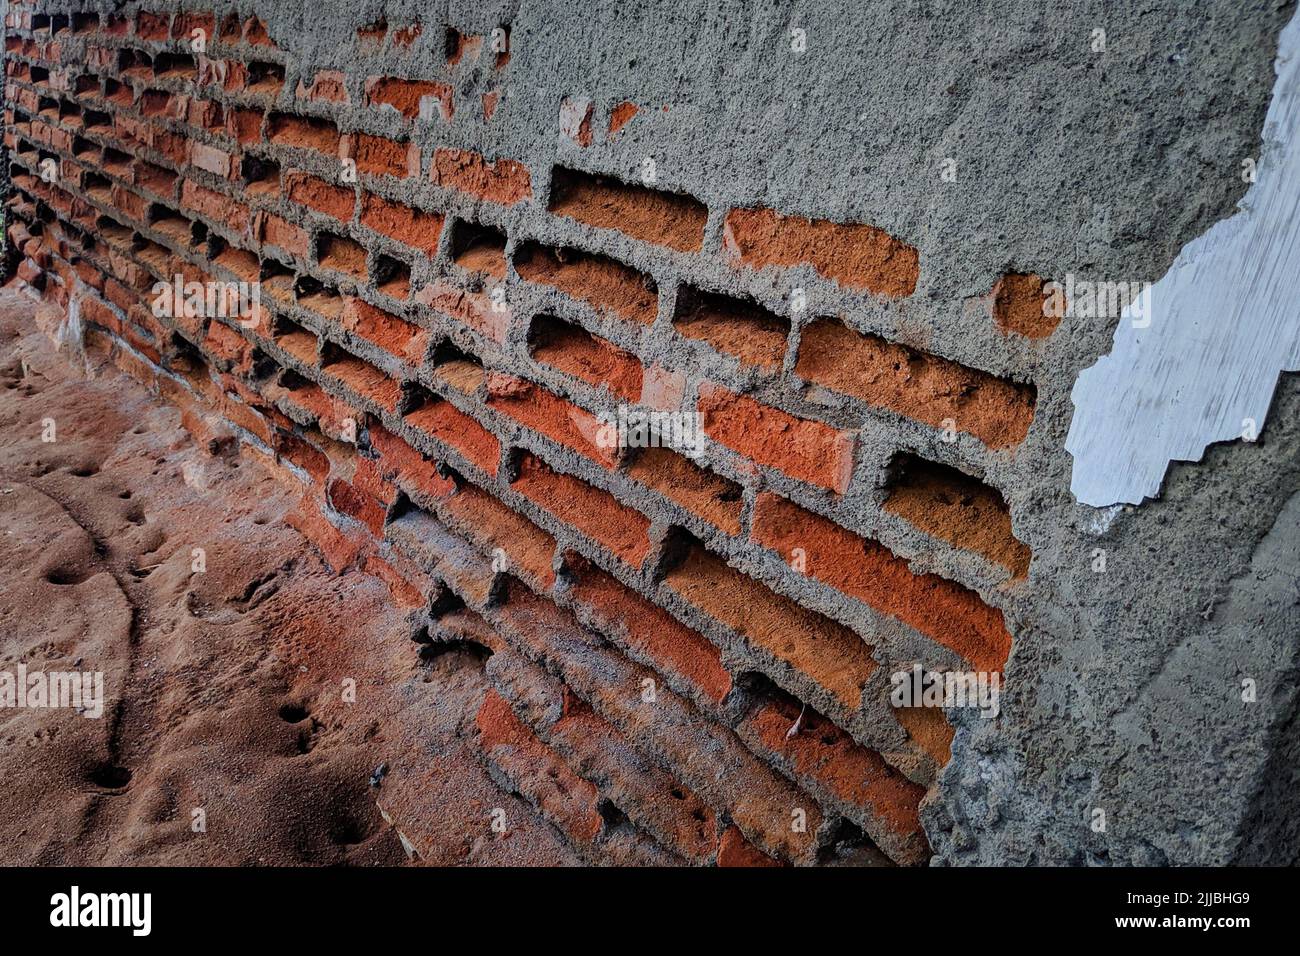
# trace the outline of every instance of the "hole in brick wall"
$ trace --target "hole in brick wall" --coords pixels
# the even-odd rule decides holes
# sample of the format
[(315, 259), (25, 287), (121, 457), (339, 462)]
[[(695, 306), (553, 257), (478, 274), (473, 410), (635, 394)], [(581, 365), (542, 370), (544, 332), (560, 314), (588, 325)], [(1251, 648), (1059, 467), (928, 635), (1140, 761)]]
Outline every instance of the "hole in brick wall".
[(654, 322), (658, 309), (657, 287), (653, 278), (611, 258), (564, 247), (551, 248), (534, 243), (525, 243), (516, 248), (513, 258), (516, 271), (527, 281), (551, 286), (602, 311), (612, 312), (621, 318), (648, 325)]
[(163, 357), (165, 367), (180, 374), (187, 374), (195, 372), (205, 367), (206, 361), (200, 349), (177, 332), (172, 331), (170, 339), (169, 347)]
[(36, 66), (30, 66), (30, 78), (32, 83), (39, 85), (48, 83), (49, 76), (49, 72), (48, 68)]
[(607, 828), (613, 829), (628, 822), (628, 817), (613, 802), (606, 798), (601, 798), (597, 805), (597, 810)]
[(251, 369), (251, 377), (256, 382), (265, 382), (270, 380), (280, 372), (282, 367), (270, 356), (265, 353), (260, 347), (254, 347), (252, 354)]
[(143, 115), (150, 118), (168, 115), (172, 101), (171, 94), (161, 90), (146, 90), (139, 96), (138, 107)]
[(45, 14), (33, 14), (31, 18), (31, 29), (37, 32), (49, 30), (50, 26), (50, 16)]
[(781, 369), (791, 325), (788, 319), (771, 312), (755, 302), (682, 286), (679, 292), (673, 325), (685, 337), (707, 342), (716, 351), (733, 356), (746, 364), (772, 371)]
[(83, 190), (94, 199), (104, 203), (110, 203), (111, 187), (111, 182), (108, 177), (94, 172), (88, 171), (83, 174), (81, 185)]
[(453, 225), (451, 248), (452, 261), (468, 271), (487, 274), (503, 280), (506, 274), (505, 252), (507, 237), (495, 228), (457, 219)]
[(329, 318), (337, 318), (342, 314), (343, 300), (337, 288), (326, 284), (310, 275), (301, 275), (295, 284), (296, 301), (298, 305)]
[(241, 161), (240, 174), (245, 186), (250, 193), (257, 195), (265, 195), (279, 193), (281, 168), (278, 163), (269, 159), (245, 153)]
[(998, 490), (957, 469), (904, 452), (896, 454), (887, 467), (886, 498), (882, 507), (923, 531), (963, 549), (973, 551), (1006, 568), (1015, 578), (1027, 574), (1031, 556), (1030, 549), (1013, 536), (1009, 507)]
[[(272, 327), (272, 338), (279, 347), (305, 365), (314, 365), (317, 359), (318, 343), (316, 335), (292, 320), (282, 315), (276, 315)], [(293, 391), (307, 384), (306, 380), (297, 384), (287, 384), (282, 377), (281, 384)]]
[(182, 53), (171, 52), (159, 54), (154, 61), (154, 74), (160, 77), (167, 76), (192, 75), (195, 71), (195, 61), (192, 55)]
[(704, 545), (695, 535), (681, 526), (674, 525), (669, 527), (663, 537), (657, 561), (652, 570), (652, 576), (655, 581), (661, 581), (669, 574), (683, 565), (693, 552), (704, 550)]
[(550, 211), (599, 228), (615, 229), (635, 239), (664, 246), (682, 252), (695, 252), (701, 248), (708, 214), (706, 206), (694, 197), (622, 182), (614, 178), (558, 167), (553, 169)]
[(56, 35), (70, 28), (70, 17), (67, 15), (60, 14), (58, 15), (53, 15), (51, 21), (51, 32)]
[(327, 153), (332, 154), (338, 149), (338, 130), (334, 124), (326, 120), (308, 117), (299, 117), (292, 114), (274, 113), (269, 116), (267, 128), (267, 137), (273, 143), (299, 148), (308, 148)]
[(449, 65), (453, 65), (459, 60), (462, 50), (464, 39), (462, 34), (454, 28), (447, 27), (444, 34), (444, 55)]
[(430, 617), (435, 620), (452, 613), (466, 609), (466, 603), (462, 598), (449, 588), (444, 587), (432, 601), (430, 607)]
[(40, 97), (38, 101), (38, 114), (48, 116), (52, 118), (57, 117), (60, 107), (60, 102), (57, 98), (49, 97)]
[(351, 239), (334, 233), (322, 232), (317, 236), (317, 262), (322, 266), (363, 280), (367, 279), (367, 249)]
[(104, 82), (104, 94), (106, 99), (118, 105), (125, 106), (131, 105), (133, 101), (133, 92), (130, 87), (114, 79), (106, 78)]
[(118, 72), (127, 76), (149, 78), (153, 73), (153, 57), (144, 51), (126, 48), (118, 51)]
[(74, 94), (79, 97), (86, 96), (97, 96), (101, 89), (101, 82), (99, 77), (88, 74), (83, 74), (77, 78), (74, 84)]
[(99, 13), (89, 12), (87, 13), (77, 13), (72, 15), (72, 25), (74, 33), (81, 33), (92, 32), (98, 29), (100, 22)]
[(408, 299), (410, 291), (410, 279), (411, 269), (408, 263), (383, 254), (379, 254), (375, 257), (372, 280), (377, 289), (385, 294), (398, 299)]
[(84, 124), (87, 129), (102, 128), (106, 128), (111, 127), (113, 121), (109, 113), (92, 110), (86, 110), (83, 116)]
[(840, 817), (825, 844), (818, 849), (817, 857), (819, 864), (838, 864), (883, 865), (889, 863), (888, 859), (860, 828), (844, 817)]
[(221, 236), (210, 232), (206, 224), (201, 221), (194, 221), (191, 225), (191, 246), (198, 247), (207, 244), (207, 258), (214, 259), (220, 257), (225, 250), (227, 244)]
[(184, 241), (189, 239), (191, 235), (191, 221), (166, 205), (158, 203), (150, 203), (147, 213), (146, 222), (156, 230), (178, 241)]
[(82, 111), (80, 105), (74, 102), (65, 101), (61, 104), (60, 111), (60, 121), (66, 125), (75, 126), (79, 125)]
[(285, 70), (281, 64), (263, 61), (253, 61), (248, 64), (248, 80), (247, 91), (254, 93), (278, 93), (283, 86), (285, 78)]
[(133, 235), (132, 230), (106, 215), (100, 215), (96, 220), (96, 229), (100, 235), (123, 244), (131, 242)]
[(435, 376), (464, 394), (473, 394), (487, 377), (479, 358), (462, 350), (449, 341), (443, 341), (436, 346), (433, 352), (432, 365)]
[(123, 151), (110, 147), (104, 147), (102, 159), (102, 168), (122, 178), (126, 178), (129, 174), (132, 167), (132, 159), (131, 155)]
[(295, 275), (292, 270), (274, 259), (265, 259), (260, 262), (259, 279), (264, 294), (276, 299), (284, 301), (292, 301)]
[(529, 353), (533, 359), (598, 388), (606, 384), (612, 393), (628, 401), (639, 401), (642, 383), (642, 366), (636, 357), (576, 325), (548, 315), (539, 315), (532, 320), (528, 335)]
[(231, 42), (238, 42), (242, 35), (242, 25), (237, 15), (232, 13), (223, 18), (219, 33), (219, 38), (224, 41)]
[(792, 728), (797, 720), (800, 734), (815, 738), (825, 745), (832, 745), (843, 736), (843, 732), (823, 715), (774, 683), (767, 675), (757, 671), (746, 671), (736, 676), (733, 685), (734, 698), (729, 702), (738, 704), (747, 716), (759, 708), (773, 708), (789, 721)]
[(427, 663), (450, 653), (458, 653), (467, 655), (481, 662), (492, 656), (492, 650), (479, 642), (463, 638), (431, 641), (421, 646), (418, 652), (420, 660)]
[(111, 35), (120, 36), (128, 32), (129, 24), (125, 17), (117, 14), (110, 14), (104, 22), (104, 30)]

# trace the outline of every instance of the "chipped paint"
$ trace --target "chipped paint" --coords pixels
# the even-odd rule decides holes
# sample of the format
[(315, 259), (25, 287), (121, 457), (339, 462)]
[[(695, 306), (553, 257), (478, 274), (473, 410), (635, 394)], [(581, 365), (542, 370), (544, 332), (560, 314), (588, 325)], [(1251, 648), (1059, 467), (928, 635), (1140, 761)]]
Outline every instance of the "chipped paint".
[(1261, 432), (1280, 372), (1300, 369), (1300, 136), (1300, 19), (1297, 15), (1281, 33), (1275, 67), (1277, 76), (1264, 127), (1264, 147), (1255, 180), (1231, 216), (1184, 246), (1167, 274), (1154, 284), (1144, 317), (1125, 310), (1115, 334), (1112, 352), (1081, 373), (1071, 393), (1075, 411), (1065, 448), (1075, 457), (1071, 488), (1079, 502), (1100, 507), (1158, 496), (1170, 461), (1199, 461), (1210, 443), (1253, 439)]

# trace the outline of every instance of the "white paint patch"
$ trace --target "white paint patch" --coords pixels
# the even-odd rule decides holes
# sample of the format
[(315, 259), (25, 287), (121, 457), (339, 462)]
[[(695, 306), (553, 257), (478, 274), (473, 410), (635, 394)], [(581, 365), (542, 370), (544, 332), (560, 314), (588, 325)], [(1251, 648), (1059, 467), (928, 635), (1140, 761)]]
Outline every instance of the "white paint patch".
[(1264, 144), (1255, 180), (1238, 206), (1238, 211), (1183, 247), (1168, 273), (1152, 287), (1149, 312), (1136, 322), (1126, 309), (1115, 334), (1112, 352), (1081, 373), (1072, 393), (1075, 410), (1065, 448), (1074, 456), (1071, 490), (1079, 502), (1100, 507), (1158, 496), (1170, 461), (1198, 461), (1212, 442), (1254, 439), (1261, 430), (1281, 371), (1300, 371), (1300, 19), (1299, 14), (1282, 30), (1275, 67), (1277, 78), (1264, 126)]

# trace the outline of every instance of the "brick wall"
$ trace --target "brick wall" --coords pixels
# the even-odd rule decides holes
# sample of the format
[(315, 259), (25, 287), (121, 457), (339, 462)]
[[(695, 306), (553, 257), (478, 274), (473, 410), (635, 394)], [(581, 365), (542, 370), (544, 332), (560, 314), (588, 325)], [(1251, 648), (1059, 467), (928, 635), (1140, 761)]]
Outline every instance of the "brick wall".
[[(201, 436), (214, 412), (243, 443), (301, 483), (303, 503), (295, 521), (338, 571), (362, 569), (388, 581), (429, 654), (448, 641), (483, 646), (493, 687), (475, 721), (483, 761), (592, 861), (736, 865), (826, 862), (854, 849), (917, 865), (930, 855), (917, 810), (949, 756), (952, 732), (940, 710), (891, 707), (889, 674), (913, 666), (1002, 671), (1013, 643), (1006, 594), (1026, 578), (1031, 551), (1015, 537), (1003, 492), (981, 476), (1003, 474), (1035, 421), (1036, 388), (881, 333), (852, 311), (826, 315), (737, 291), (719, 276), (751, 276), (780, 289), (793, 268), (805, 285), (858, 293), (862, 302), (907, 303), (928, 268), (911, 243), (872, 224), (803, 218), (787, 210), (717, 204), (668, 187), (557, 162), (553, 150), (503, 156), (488, 133), (512, 66), (499, 38), (436, 22), (374, 23), (356, 31), (349, 70), (316, 69), (273, 40), (258, 17), (187, 6), (130, 7), (121, 15), (12, 4), (6, 20), (6, 139), (12, 184), (6, 212), (21, 281), (78, 316), (89, 339), (179, 407)], [(600, 429), (620, 409), (695, 413), (708, 437), (704, 456), (608, 444)], [(552, 129), (581, 149), (619, 135), (656, 105), (565, 100)], [(257, 283), (261, 305), (249, 315), (195, 315), (159, 304), (155, 284)], [(1032, 319), (1042, 280), (1013, 275), (991, 292), (990, 315), (1013, 336), (1043, 335)], [(402, 49), (437, 36), (442, 61), (413, 75), (402, 68)]]

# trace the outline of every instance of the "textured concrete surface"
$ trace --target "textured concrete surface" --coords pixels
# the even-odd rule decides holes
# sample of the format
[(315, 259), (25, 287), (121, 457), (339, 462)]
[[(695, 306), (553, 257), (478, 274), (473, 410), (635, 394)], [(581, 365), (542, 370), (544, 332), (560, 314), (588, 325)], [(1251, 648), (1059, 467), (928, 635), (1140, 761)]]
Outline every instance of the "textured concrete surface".
[[(1296, 494), (1300, 494), (1300, 380), (1283, 376), (1264, 432), (1254, 445), (1212, 446), (1201, 463), (1172, 465), (1159, 501), (1099, 512), (1070, 495), (1071, 457), (1064, 447), (1076, 375), (1110, 348), (1117, 319), (1067, 319), (1042, 341), (1004, 334), (992, 320), (994, 285), (1008, 272), (1114, 281), (1157, 281), (1184, 246), (1232, 211), (1245, 192), (1240, 160), (1258, 156), (1279, 34), (1294, 4), (1157, 2), (1132, 10), (1097, 4), (850, 3), (524, 3), (282, 3), (258, 9), (272, 38), (309, 70), (348, 69), (356, 27), (377, 19), (445, 21), (475, 35), (511, 23), (511, 70), (490, 125), (461, 109), (436, 142), (531, 161), (535, 203), (472, 209), (475, 220), (560, 246), (572, 235), (548, 213), (547, 163), (639, 181), (652, 159), (659, 189), (687, 192), (709, 206), (704, 247), (721, 245), (725, 210), (743, 206), (876, 226), (919, 249), (920, 285), (905, 301), (838, 289), (804, 265), (781, 271), (735, 269), (722, 261), (692, 263), (690, 281), (710, 290), (746, 296), (793, 320), (795, 345), (811, 316), (841, 315), (850, 326), (1038, 388), (1033, 427), (1018, 448), (994, 451), (967, 435), (946, 443), (935, 429), (895, 415), (863, 422), (859, 405), (818, 387), (791, 398), (779, 383), (748, 372), (751, 397), (859, 432), (853, 494), (816, 504), (848, 529), (879, 537), (923, 570), (971, 582), (987, 602), (1003, 611), (1014, 640), (998, 719), (957, 712), (953, 756), (923, 810), (936, 863), (1199, 863), (1294, 860), (1300, 848), (1286, 809), (1294, 804), (1295, 684), (1299, 632)], [(934, 552), (923, 535), (879, 514), (888, 462), (898, 449), (974, 471), (1006, 496), (1015, 533), (1034, 553), (1026, 580), (1009, 584), (978, 557)], [(647, 328), (601, 327), (611, 342), (692, 370), (692, 379), (737, 380), (734, 363), (675, 335), (662, 322)], [(788, 575), (775, 587), (812, 609), (889, 638), (891, 647), (952, 667), (904, 626)], [(671, 251), (614, 234), (604, 251), (661, 280), (681, 259)], [(521, 284), (510, 304), (517, 313), (578, 314), (559, 292)], [(441, 32), (428, 30), (402, 56), (402, 71), (420, 77), (442, 62)], [(773, 556), (717, 546), (735, 566), (774, 578)], [(573, 102), (593, 103), (591, 145), (573, 142)], [(495, 89), (487, 64), (457, 79), (462, 97)], [(614, 138), (604, 135), (612, 109), (625, 100), (644, 105)], [(766, 488), (808, 502), (798, 482), (772, 473)], [(660, 316), (676, 313), (676, 283), (660, 281)], [(842, 721), (864, 735), (875, 725), (870, 706)], [(685, 618), (693, 612), (663, 585), (657, 599)], [(835, 717), (830, 701), (809, 687), (803, 697)], [(527, 355), (518, 326), (505, 352)], [(727, 450), (713, 451), (724, 470), (740, 470)], [(806, 311), (791, 313), (796, 288), (806, 289)], [(1243, 703), (1243, 680), (1254, 681), (1256, 701)], [(396, 136), (403, 124), (395, 112), (384, 120)]]
[(1280, 35), (1276, 82), (1269, 104), (1260, 160), (1244, 160), (1243, 173), (1252, 183), (1237, 212), (1188, 244), (1161, 279), (1138, 297), (1138, 308), (1125, 310), (1116, 330), (1115, 349), (1081, 374), (1071, 397), (1077, 409), (1065, 445), (1075, 459), (1071, 488), (1081, 502), (1097, 506), (1140, 502), (1158, 494), (1169, 460), (1199, 461), (1208, 445), (1220, 441), (1253, 441), (1264, 425), (1279, 373), (1300, 370), (1300, 311), (1295, 308), (1300, 270), (1297, 217), (1300, 192), (1300, 21), (1294, 18)]

